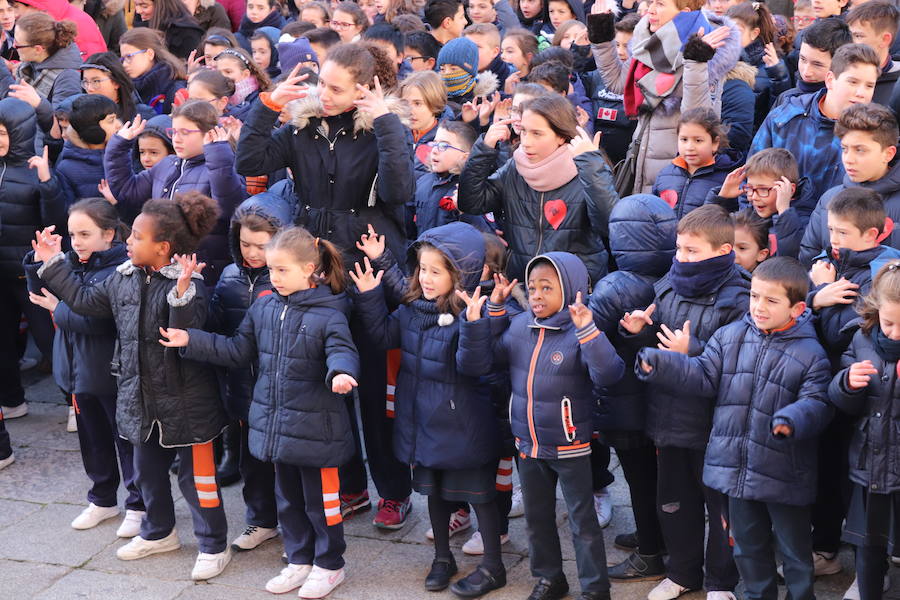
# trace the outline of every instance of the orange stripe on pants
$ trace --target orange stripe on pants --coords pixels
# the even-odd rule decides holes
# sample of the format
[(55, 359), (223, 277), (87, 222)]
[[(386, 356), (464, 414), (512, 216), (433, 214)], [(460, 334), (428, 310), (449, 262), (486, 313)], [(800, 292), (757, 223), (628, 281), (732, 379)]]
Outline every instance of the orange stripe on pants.
[(393, 392), (395, 390), (401, 359), (401, 353), (400, 349), (392, 349), (387, 352), (386, 359), (386, 379), (387, 383), (386, 408), (386, 416), (389, 418), (395, 418), (395, 410), (394, 406), (395, 396)]
[(74, 393), (71, 395), (72, 405), (76, 414), (80, 414), (80, 409), (78, 405), (76, 396)]
[(326, 524), (329, 526), (336, 525), (342, 522), (339, 493), (340, 489), (339, 473), (337, 468), (320, 468), (321, 476), (323, 503), (324, 510), (326, 517)]
[(220, 501), (215, 476), (215, 467), (212, 442), (192, 446), (193, 475), (200, 508), (214, 508), (220, 506)]

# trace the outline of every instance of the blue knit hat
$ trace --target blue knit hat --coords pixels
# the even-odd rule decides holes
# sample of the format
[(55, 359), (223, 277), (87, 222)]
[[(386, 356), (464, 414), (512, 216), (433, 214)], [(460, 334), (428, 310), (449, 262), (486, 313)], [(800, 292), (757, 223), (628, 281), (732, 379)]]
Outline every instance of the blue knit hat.
[(298, 38), (292, 42), (281, 42), (277, 44), (277, 50), (279, 58), (279, 66), (283, 74), (289, 74), (294, 68), (298, 64), (302, 62), (315, 62), (318, 66), (318, 59), (316, 54), (307, 38)]
[(478, 47), (474, 42), (467, 38), (454, 38), (444, 45), (439, 52), (437, 60), (437, 67), (439, 70), (442, 65), (447, 64), (456, 66), (464, 70), (473, 77), (476, 77), (478, 72)]

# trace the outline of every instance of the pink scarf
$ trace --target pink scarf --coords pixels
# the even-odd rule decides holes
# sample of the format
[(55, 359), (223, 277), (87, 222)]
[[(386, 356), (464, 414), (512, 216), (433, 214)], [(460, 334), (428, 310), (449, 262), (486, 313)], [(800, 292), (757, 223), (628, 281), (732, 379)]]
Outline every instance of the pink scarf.
[(240, 104), (251, 94), (259, 88), (256, 78), (249, 76), (235, 83), (235, 93), (230, 97), (229, 102), (232, 106), (236, 106)]
[(524, 178), (529, 187), (539, 192), (546, 192), (557, 189), (568, 183), (578, 175), (578, 171), (567, 144), (563, 144), (558, 149), (545, 159), (536, 163), (529, 161), (521, 147), (514, 151), (513, 156), (518, 173)]

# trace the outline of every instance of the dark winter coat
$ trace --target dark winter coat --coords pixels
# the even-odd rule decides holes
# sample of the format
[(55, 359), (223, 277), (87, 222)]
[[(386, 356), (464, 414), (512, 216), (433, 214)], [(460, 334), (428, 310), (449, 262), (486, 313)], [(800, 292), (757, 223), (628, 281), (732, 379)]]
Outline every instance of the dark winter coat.
[(797, 96), (815, 93), (821, 90), (825, 87), (825, 82), (807, 83), (800, 77), (799, 73), (795, 73), (796, 86), (787, 90), (778, 96), (773, 108), (779, 107), (786, 103), (791, 99)]
[[(635, 369), (639, 377), (675, 392), (691, 390), (691, 397), (683, 397), (682, 410), (688, 410), (691, 403), (707, 403), (711, 397), (716, 397), (712, 428), (704, 462), (703, 484), (734, 498), (801, 506), (811, 505), (816, 497), (818, 437), (833, 417), (833, 408), (826, 399), (831, 366), (816, 337), (811, 310), (807, 310), (785, 329), (767, 333), (756, 326), (748, 312), (741, 320), (719, 329), (712, 337), (701, 355), (693, 357), (647, 347), (639, 353), (637, 361), (646, 361), (653, 369), (646, 374), (637, 362)], [(780, 424), (789, 425), (793, 431), (790, 436), (779, 438), (772, 434), (773, 427)]]
[(115, 272), (95, 286), (84, 286), (60, 253), (48, 261), (37, 273), (49, 285), (49, 289), (76, 312), (85, 316), (113, 318), (119, 335), (110, 370), (117, 379), (116, 421), (119, 434), (133, 444), (148, 441), (154, 427), (158, 426), (161, 445), (165, 447), (183, 446), (206, 443), (215, 438), (227, 424), (214, 371), (207, 366), (181, 357), (177, 349), (164, 347), (159, 342), (159, 327), (185, 329), (204, 326), (207, 313), (207, 293), (200, 274), (195, 274), (187, 291), (180, 299), (175, 296), (176, 281), (182, 270), (174, 263), (149, 273), (127, 261), (118, 266)]
[(284, 18), (281, 14), (277, 5), (261, 22), (257, 23), (250, 21), (248, 17), (244, 15), (236, 32), (235, 36), (242, 47), (249, 52), (252, 52), (250, 39), (257, 29), (264, 27), (271, 27), (280, 30), (284, 27), (286, 23)]
[(174, 79), (171, 67), (164, 62), (156, 62), (149, 71), (142, 75), (132, 79), (135, 90), (143, 103), (155, 110), (157, 114), (167, 114), (171, 112), (176, 93), (187, 85), (184, 79)]
[[(553, 252), (534, 258), (549, 260), (556, 270), (562, 286), (563, 303), (559, 313), (538, 320), (530, 310), (510, 318), (503, 306), (490, 305), (489, 310), (490, 318), (462, 324), (461, 343), (472, 346), (480, 356), (493, 355), (494, 362), (509, 365), (512, 387), (510, 407), (510, 422), (519, 452), (528, 458), (560, 459), (591, 455), (590, 442), (593, 434), (595, 405), (593, 389), (615, 384), (623, 376), (624, 364), (607, 337), (593, 323), (576, 330), (567, 307), (575, 302), (578, 291), (585, 299), (588, 292), (588, 273), (583, 263), (573, 253)], [(492, 346), (490, 342), (492, 330), (495, 337)], [(526, 268), (530, 271), (533, 261)]]
[[(463, 469), (481, 467), (500, 457), (500, 436), (488, 380), (483, 377), (491, 372), (492, 361), (481, 345), (464, 343), (461, 332), (463, 317), (446, 313), (438, 315), (435, 303), (421, 298), (404, 305), (389, 315), (385, 299), (385, 290), (380, 286), (357, 297), (356, 306), (371, 337), (382, 349), (401, 348), (402, 356), (396, 382), (393, 448), (397, 459), (407, 464), (438, 469)], [(484, 258), (484, 242), (480, 233), (468, 224), (455, 222), (425, 232), (417, 242), (431, 244), (449, 258), (462, 275), (460, 287), (472, 291), (478, 285)]]
[(900, 106), (891, 104), (894, 89), (900, 76), (900, 62), (889, 59), (889, 62), (883, 66), (879, 73), (872, 99), (872, 102), (890, 108), (896, 116)]
[(726, 80), (723, 86), (721, 112), (722, 123), (729, 127), (728, 133), (729, 145), (746, 156), (749, 151), (755, 129), (754, 124), (754, 110), (755, 96), (753, 90), (753, 84), (756, 78), (748, 78), (748, 69), (753, 69), (748, 64), (739, 62), (726, 76)]
[(754, 121), (756, 128), (762, 123), (778, 96), (783, 92), (790, 88), (791, 84), (789, 73), (784, 61), (780, 61), (772, 67), (766, 66), (763, 59), (765, 47), (759, 37), (753, 42), (742, 50), (741, 60), (757, 69), (754, 88), (755, 102), (755, 116)]
[(624, 159), (632, 140), (637, 121), (628, 118), (625, 113), (624, 106), (624, 96), (620, 93), (615, 93), (607, 89), (601, 77), (596, 77), (596, 88), (592, 95), (592, 107), (591, 116), (594, 120), (594, 130), (602, 132), (602, 146), (614, 164)]
[(82, 93), (81, 82), (81, 74), (79, 68), (83, 61), (78, 47), (73, 43), (65, 48), (61, 48), (42, 62), (20, 62), (15, 72), (16, 80), (21, 79), (33, 86), (42, 99), (46, 101), (55, 109), (68, 97)]
[[(676, 293), (667, 275), (655, 284), (655, 311), (652, 316), (653, 325), (644, 327), (639, 334), (633, 335), (620, 327), (619, 334), (634, 348), (648, 347), (655, 348), (658, 341), (656, 334), (663, 323), (673, 330), (682, 328), (686, 319), (691, 321), (689, 356), (696, 356), (702, 353), (707, 342), (719, 328), (742, 318), (748, 309), (750, 283), (746, 271), (735, 266), (721, 281), (717, 288), (707, 296), (688, 298)], [(648, 391), (647, 435), (653, 439), (657, 447), (675, 447), (701, 450), (706, 448), (712, 421), (714, 397), (710, 395), (700, 398), (693, 388), (674, 390), (651, 381)]]
[(686, 162), (680, 156), (674, 159), (671, 164), (661, 170), (652, 189), (652, 194), (660, 197), (670, 205), (679, 219), (705, 203), (710, 190), (715, 187), (720, 187), (729, 173), (741, 164), (739, 152), (732, 150), (727, 150), (715, 155), (713, 164), (701, 167), (692, 174), (688, 171)]
[[(53, 342), (53, 373), (56, 384), (67, 393), (114, 397), (116, 393), (116, 380), (110, 372), (116, 340), (116, 325), (111, 317), (84, 316), (75, 312), (61, 300), (52, 314), (56, 330)], [(94, 287), (113, 274), (117, 266), (127, 260), (126, 245), (116, 241), (108, 251), (94, 252), (84, 264), (73, 251), (66, 253), (66, 259), (72, 272), (79, 280), (83, 286)], [(33, 252), (26, 256), (24, 263), (29, 290), (39, 294), (46, 285), (36, 274), (43, 263), (33, 261)]]
[(274, 293), (252, 303), (235, 335), (227, 337), (195, 329), (189, 330), (190, 343), (182, 352), (184, 357), (207, 361), (230, 368), (245, 368), (258, 359), (259, 371), (249, 411), (249, 448), (252, 455), (263, 461), (307, 467), (337, 467), (346, 463), (354, 454), (355, 450), (349, 414), (343, 398), (331, 391), (332, 379), (342, 373), (359, 378), (359, 357), (351, 336), (345, 314), (349, 308), (346, 294), (334, 294), (328, 286), (322, 285), (285, 296)]
[(459, 183), (459, 175), (441, 174), (431, 172), (418, 178), (415, 199), (415, 220), (418, 236), (430, 229), (455, 221), (463, 221), (486, 233), (493, 233), (495, 228), (490, 225), (486, 216), (464, 214), (445, 202), (446, 208), (440, 205), (445, 198), (452, 198), (456, 194)]
[[(504, 239), (509, 243), (510, 255), (508, 270), (510, 277), (522, 279), (526, 265), (533, 256), (550, 251), (564, 251), (573, 253), (584, 261), (592, 281), (597, 281), (608, 273), (608, 257), (604, 241), (608, 234), (608, 223), (610, 211), (618, 199), (610, 169), (600, 152), (585, 152), (574, 158), (579, 174), (560, 188), (549, 192), (536, 192), (518, 172), (512, 157), (497, 170), (498, 148), (488, 148), (480, 138), (473, 147), (460, 178), (458, 205), (461, 211), (471, 214), (502, 213), (505, 217)], [(553, 209), (563, 214), (562, 220), (553, 225), (547, 219)]]
[(98, 185), (105, 176), (103, 163), (104, 149), (89, 149), (78, 147), (67, 141), (57, 160), (55, 167), (56, 174), (67, 208), (80, 199), (99, 197)]
[(239, 104), (227, 107), (226, 116), (231, 116), (243, 122), (247, 117), (254, 103), (259, 96), (260, 90), (257, 89), (252, 92), (246, 97), (244, 101)]
[(830, 245), (830, 239), (827, 224), (827, 208), (832, 198), (844, 189), (858, 186), (870, 189), (879, 193), (883, 200), (886, 214), (890, 221), (890, 230), (880, 243), (900, 249), (900, 228), (894, 225), (900, 223), (900, 160), (895, 160), (885, 176), (875, 181), (856, 183), (844, 176), (843, 183), (829, 190), (821, 196), (814, 208), (801, 243), (800, 261), (807, 267), (811, 266), (814, 258)]
[[(186, 60), (192, 51), (196, 50), (205, 31), (193, 17), (187, 15), (177, 17), (172, 21), (159, 25), (165, 36), (165, 45), (171, 53), (182, 60)], [(140, 20), (139, 16), (135, 17), (132, 27), (150, 27), (150, 22)]]
[(197, 254), (208, 265), (204, 270), (204, 280), (207, 285), (213, 286), (225, 267), (232, 261), (228, 248), (227, 236), (232, 213), (246, 196), (244, 179), (236, 173), (234, 166), (234, 154), (228, 142), (217, 142), (203, 145), (203, 154), (187, 159), (180, 159), (174, 154), (167, 156), (149, 170), (134, 173), (131, 157), (136, 142), (114, 134), (108, 143), (104, 157), (104, 164), (111, 193), (117, 198), (119, 211), (125, 214), (137, 214), (145, 201), (152, 198), (172, 198), (177, 193), (196, 190), (215, 199), (218, 203), (221, 213), (211, 233), (201, 241)]
[[(388, 245), (396, 257), (405, 255), (404, 215), (405, 205), (413, 199), (415, 188), (411, 145), (408, 131), (394, 112), (372, 120), (369, 115), (356, 110), (332, 117), (318, 117), (322, 106), (314, 94), (301, 101), (290, 103), (294, 116), (291, 124), (272, 132), (279, 114), (258, 100), (253, 106), (242, 129), (237, 151), (236, 165), (238, 173), (247, 176), (266, 174), (285, 167), (290, 167), (299, 204), (295, 222), (307, 228), (313, 234), (329, 240), (340, 248), (348, 264), (361, 260), (362, 254), (354, 246), (371, 223), (379, 234), (385, 234)], [(321, 131), (323, 121), (327, 122), (332, 142)], [(391, 103), (400, 110), (399, 103)]]
[[(210, 303), (207, 327), (209, 331), (227, 336), (235, 335), (249, 307), (257, 300), (273, 293), (267, 266), (252, 269), (243, 260), (240, 248), (240, 228), (239, 219), (248, 214), (255, 214), (267, 219), (277, 230), (291, 223), (291, 212), (289, 204), (282, 198), (268, 191), (244, 200), (232, 216), (228, 242), (234, 262), (225, 268), (215, 287)], [(226, 407), (232, 417), (246, 421), (254, 382), (259, 369), (255, 364), (248, 368), (231, 368), (227, 370), (224, 393)]]
[(610, 273), (594, 286), (589, 305), (593, 312), (596, 325), (608, 337), (627, 367), (617, 384), (594, 389), (598, 404), (595, 425), (599, 431), (644, 431), (647, 406), (646, 385), (638, 380), (631, 368), (637, 350), (624, 342), (618, 331), (619, 321), (626, 312), (648, 308), (655, 296), (654, 283), (667, 273), (672, 264), (678, 220), (669, 206), (659, 198), (651, 195), (633, 195), (621, 199), (613, 209), (610, 218), (610, 249), (619, 270)]
[[(900, 419), (900, 407), (897, 362), (884, 360), (877, 352), (871, 336), (857, 330), (841, 360), (842, 370), (835, 375), (830, 384), (828, 391), (830, 401), (841, 410), (859, 418), (854, 427), (849, 449), (849, 479), (872, 493), (887, 494), (900, 491), (900, 427), (896, 427)], [(870, 376), (869, 385), (858, 390), (849, 390), (847, 383), (849, 367), (854, 363), (869, 360), (878, 373)]]

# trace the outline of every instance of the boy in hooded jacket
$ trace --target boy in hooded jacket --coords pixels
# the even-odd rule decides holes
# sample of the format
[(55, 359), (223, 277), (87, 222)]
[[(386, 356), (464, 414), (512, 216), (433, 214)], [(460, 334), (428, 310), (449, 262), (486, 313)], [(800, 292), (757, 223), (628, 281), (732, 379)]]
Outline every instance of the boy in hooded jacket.
[(589, 280), (586, 265), (575, 255), (563, 252), (551, 252), (534, 257), (525, 268), (530, 310), (509, 318), (504, 303), (514, 284), (496, 287), (488, 305), (489, 320), (472, 313), (471, 306), (478, 302), (478, 290), (469, 301), (470, 308), (460, 329), (460, 345), (476, 349), (480, 355), (492, 355), (496, 362), (510, 364), (512, 391), (510, 414), (512, 431), (520, 457), (519, 466), (528, 530), (532, 574), (539, 578), (531, 597), (562, 598), (570, 589), (563, 572), (556, 522), (546, 517), (555, 513), (555, 488), (559, 481), (568, 509), (575, 550), (582, 600), (609, 600), (610, 588), (606, 568), (603, 535), (593, 507), (590, 455), (595, 401), (592, 389), (616, 383), (623, 374), (624, 364), (607, 338), (595, 325), (591, 311), (581, 301), (588, 294)]
[(638, 355), (635, 369), (639, 378), (675, 390), (697, 390), (693, 402), (705, 402), (708, 396), (717, 396), (712, 429), (703, 467), (703, 484), (728, 496), (731, 530), (734, 540), (734, 556), (749, 598), (778, 598), (774, 550), (771, 544), (772, 530), (784, 561), (784, 574), (789, 597), (799, 600), (812, 600), (814, 575), (810, 529), (810, 507), (816, 492), (817, 436), (825, 429), (834, 411), (826, 398), (831, 366), (815, 335), (812, 311), (806, 308), (807, 274), (794, 258), (780, 257), (765, 261), (754, 272), (751, 288), (750, 311), (741, 320), (722, 327), (711, 338), (701, 355), (692, 357), (662, 349), (643, 348)]

